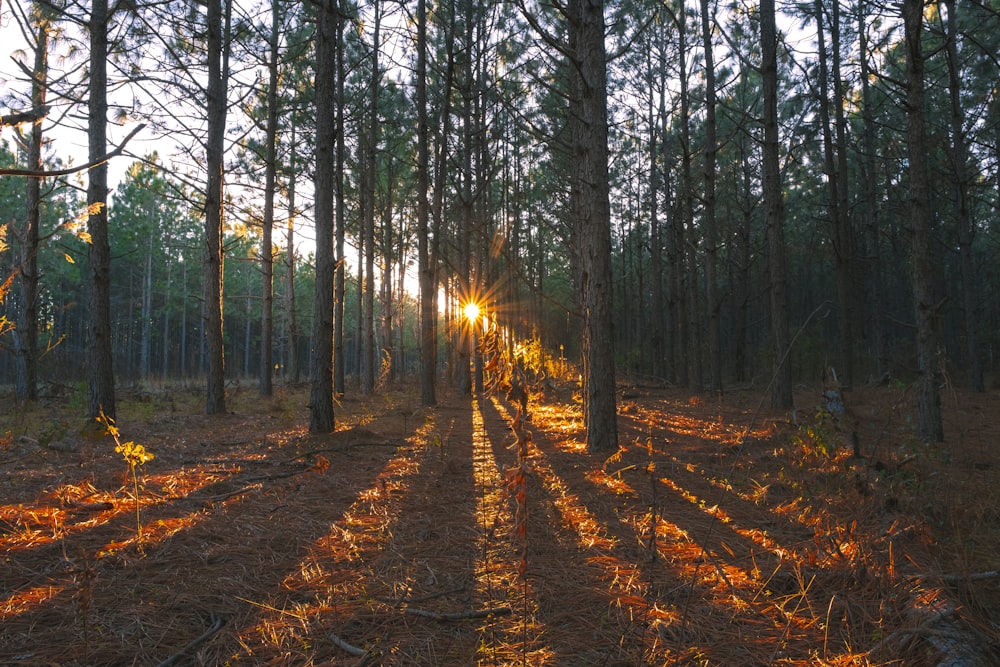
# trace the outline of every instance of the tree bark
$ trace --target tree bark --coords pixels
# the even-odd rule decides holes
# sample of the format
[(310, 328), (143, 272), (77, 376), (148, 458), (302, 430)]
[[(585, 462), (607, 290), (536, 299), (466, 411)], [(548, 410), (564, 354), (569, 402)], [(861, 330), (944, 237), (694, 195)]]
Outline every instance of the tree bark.
[[(19, 263), (20, 309), (16, 328), (13, 332), (17, 361), (15, 392), (19, 401), (36, 401), (38, 397), (38, 317), (39, 283), (38, 253), (40, 240), (41, 194), (42, 178), (28, 178), (25, 183), (26, 206), (24, 227), (19, 239), (20, 245)], [(41, 116), (45, 107), (48, 90), (48, 48), (51, 27), (47, 12), (39, 6), (37, 14), (36, 36), (31, 93), (33, 114)], [(32, 124), (27, 153), (28, 170), (41, 172), (42, 161), (43, 127), (40, 119)]]
[(762, 78), (764, 139), (763, 150), (763, 190), (765, 209), (765, 223), (768, 245), (772, 353), (773, 357), (772, 406), (779, 408), (791, 408), (793, 404), (791, 367), (789, 350), (790, 340), (788, 314), (784, 230), (784, 206), (779, 158), (779, 140), (777, 102), (777, 37), (774, 0), (762, 0), (760, 5), (761, 21)]
[(315, 189), (316, 245), (316, 275), (312, 343), (310, 415), (310, 433), (331, 433), (335, 427), (333, 396), (333, 297), (335, 264), (333, 253), (333, 235), (335, 160), (336, 145), (335, 106), (336, 79), (335, 60), (337, 47), (336, 6), (333, 0), (325, 0), (317, 6), (315, 81), (316, 128), (315, 150), (316, 162), (314, 179)]
[(879, 220), (879, 199), (876, 187), (876, 129), (873, 106), (874, 105), (870, 83), (871, 74), (868, 62), (867, 19), (867, 4), (862, 1), (857, 8), (860, 63), (860, 79), (862, 90), (862, 144), (864, 157), (861, 164), (863, 205), (862, 210), (867, 248), (867, 278), (865, 282), (868, 290), (869, 319), (876, 361), (876, 374), (880, 379), (889, 373), (889, 360), (888, 343), (883, 321), (885, 310), (884, 302), (881, 251), (881, 234)]
[(910, 185), (910, 219), (908, 228), (912, 257), (912, 289), (915, 312), (917, 358), (919, 375), (918, 386), (918, 430), (920, 437), (926, 441), (943, 441), (943, 426), (939, 390), (941, 362), (936, 319), (938, 306), (934, 288), (936, 274), (930, 251), (930, 180), (927, 159), (927, 143), (925, 111), (924, 56), (922, 52), (923, 0), (904, 0), (902, 4), (907, 67), (906, 76), (907, 139)]
[(427, 23), (426, 0), (417, 0), (417, 60), (416, 87), (418, 158), (417, 165), (417, 226), (419, 297), (420, 301), (419, 354), (419, 371), (421, 387), (421, 405), (432, 406), (436, 404), (435, 368), (436, 355), (434, 295), (435, 287), (434, 274), (430, 263), (429, 214), (429, 202), (427, 196), (429, 184), (429, 139), (427, 93)]
[(959, 71), (958, 52), (957, 3), (953, 0), (944, 0), (947, 8), (946, 41), (951, 119), (951, 152), (950, 156), (956, 203), (955, 218), (959, 248), (960, 269), (962, 285), (966, 340), (966, 367), (970, 387), (977, 392), (984, 392), (983, 366), (978, 338), (979, 319), (976, 306), (978, 293), (978, 277), (975, 269), (972, 249), (976, 229), (973, 223), (969, 205), (970, 176), (968, 166), (968, 151), (965, 127), (965, 118), (961, 100), (961, 79)]
[(374, 22), (369, 95), (369, 114), (364, 155), (365, 165), (365, 190), (363, 198), (362, 231), (362, 244), (364, 248), (364, 264), (363, 303), (361, 329), (362, 358), (361, 363), (361, 387), (363, 395), (369, 395), (374, 391), (375, 365), (374, 305), (375, 283), (374, 256), (375, 252), (374, 231), (377, 161), (376, 149), (378, 144), (380, 71), (379, 66), (381, 11), (380, 1), (373, 2)]
[(844, 388), (852, 388), (854, 383), (855, 321), (857, 309), (857, 296), (855, 286), (855, 257), (856, 253), (854, 231), (849, 206), (847, 125), (844, 110), (844, 94), (841, 74), (840, 31), (840, 0), (835, 0), (832, 4), (831, 36), (834, 113), (836, 136), (836, 151), (837, 243), (835, 248), (836, 262), (836, 276), (839, 305), (838, 321), (841, 338), (840, 360), (841, 368), (839, 379)]
[[(111, 255), (108, 234), (107, 202), (108, 186), (107, 164), (103, 163), (88, 170), (88, 204), (90, 208), (88, 219), (88, 231), (91, 237), (89, 252), (91, 299), (89, 354), (90, 373), (89, 382), (89, 418), (94, 419), (102, 413), (113, 420), (116, 416), (116, 405), (111, 334), (110, 288), (111, 276)], [(90, 34), (90, 97), (88, 107), (88, 150), (90, 159), (94, 160), (106, 154), (107, 110), (107, 60), (108, 0), (94, 0), (91, 11)]]
[(578, 284), (583, 314), (582, 350), (584, 409), (588, 449), (592, 452), (614, 451), (618, 445), (612, 311), (611, 233), (608, 162), (607, 81), (603, 0), (571, 0), (567, 5), (567, 29), (569, 53), (571, 58), (569, 80), (569, 132), (572, 154), (570, 206), (575, 234), (574, 244), (578, 257)]
[(704, 210), (703, 230), (705, 242), (705, 299), (707, 311), (709, 375), (709, 389), (714, 393), (722, 393), (721, 312), (722, 303), (718, 294), (717, 277), (718, 251), (718, 233), (716, 215), (716, 158), (717, 152), (715, 70), (712, 39), (712, 25), (714, 19), (709, 0), (701, 0), (701, 16), (702, 36), (705, 66), (705, 146), (703, 154), (704, 186), (703, 202)]
[[(227, 102), (226, 98), (227, 78), (227, 36), (223, 29), (224, 17), (228, 28), (228, 0), (207, 0), (207, 49), (208, 71), (207, 104), (208, 131), (206, 160), (207, 168), (207, 181), (205, 205), (205, 237), (206, 249), (204, 258), (205, 322), (204, 330), (207, 358), (206, 414), (226, 413), (225, 394), (225, 355), (223, 325), (223, 277), (224, 165), (224, 150)], [(222, 10), (225, 1), (227, 12)]]
[(300, 381), (300, 367), (298, 349), (298, 327), (296, 309), (295, 280), (295, 224), (297, 212), (296, 208), (296, 179), (294, 167), (296, 160), (295, 137), (295, 126), (293, 121), (290, 134), (291, 151), (288, 163), (293, 166), (289, 174), (288, 187), (288, 206), (286, 264), (287, 262), (286, 293), (287, 342), (288, 348), (286, 355), (286, 376), (294, 385)]
[(336, 125), (339, 130), (336, 134), (334, 191), (335, 257), (336, 262), (334, 290), (333, 337), (333, 389), (335, 396), (344, 396), (346, 389), (345, 369), (346, 361), (344, 350), (346, 279), (345, 254), (346, 214), (344, 196), (344, 169), (346, 154), (344, 127), (345, 92), (346, 70), (343, 43), (345, 24), (345, 17), (343, 9), (338, 0), (338, 10), (335, 20), (337, 45), (336, 52)]
[(265, 139), (265, 196), (263, 216), (261, 249), (262, 297), (261, 324), (259, 394), (264, 397), (271, 396), (273, 392), (273, 299), (274, 295), (272, 234), (273, 230), (277, 163), (276, 152), (278, 117), (278, 76), (280, 15), (278, 0), (272, 0), (271, 13), (272, 26), (269, 40), (268, 81)]

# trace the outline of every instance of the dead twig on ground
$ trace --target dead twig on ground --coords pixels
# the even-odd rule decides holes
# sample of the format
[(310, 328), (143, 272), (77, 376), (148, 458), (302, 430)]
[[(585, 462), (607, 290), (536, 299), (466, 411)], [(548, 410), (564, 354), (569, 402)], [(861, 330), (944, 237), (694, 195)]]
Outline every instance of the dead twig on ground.
[(225, 624), (224, 618), (216, 618), (212, 626), (204, 633), (181, 649), (180, 651), (158, 664), (157, 667), (170, 667), (174, 665), (188, 653), (207, 641), (221, 630)]
[(402, 612), (439, 621), (446, 621), (465, 620), (485, 618), (492, 616), (505, 616), (513, 613), (511, 609), (506, 607), (502, 607), (487, 609), (445, 613), (432, 611), (409, 607), (401, 608)]

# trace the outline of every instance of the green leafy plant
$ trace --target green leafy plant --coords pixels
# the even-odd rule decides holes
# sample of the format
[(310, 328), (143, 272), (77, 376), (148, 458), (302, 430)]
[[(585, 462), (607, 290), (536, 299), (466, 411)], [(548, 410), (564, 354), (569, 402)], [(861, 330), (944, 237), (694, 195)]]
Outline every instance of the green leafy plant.
[(837, 446), (836, 438), (832, 434), (833, 427), (831, 414), (825, 410), (819, 409), (811, 422), (806, 422), (800, 425), (798, 430), (792, 437), (793, 442), (807, 451), (820, 455), (825, 458), (829, 458), (835, 453)]
[(142, 526), (140, 516), (140, 498), (137, 468), (143, 465), (155, 457), (141, 444), (131, 441), (121, 442), (119, 429), (115, 425), (113, 419), (107, 416), (101, 410), (101, 414), (97, 417), (97, 421), (103, 426), (112, 437), (116, 445), (115, 451), (121, 455), (127, 464), (132, 482), (134, 491), (137, 537), (140, 547), (142, 540)]

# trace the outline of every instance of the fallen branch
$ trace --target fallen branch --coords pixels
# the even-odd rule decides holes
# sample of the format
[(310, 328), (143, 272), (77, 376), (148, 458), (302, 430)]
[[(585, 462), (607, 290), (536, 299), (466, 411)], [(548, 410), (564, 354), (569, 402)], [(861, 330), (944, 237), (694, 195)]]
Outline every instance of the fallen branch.
[(433, 599), (457, 593), (463, 592), (466, 588), (465, 582), (457, 587), (428, 594), (416, 597), (410, 598), (405, 597), (396, 599), (385, 597), (377, 597), (376, 600), (398, 607), (404, 604), (410, 604), (418, 602), (422, 602)]
[(358, 657), (366, 656), (369, 652), (366, 650), (355, 646), (347, 642), (335, 634), (331, 633), (328, 638), (337, 646), (351, 655)]
[(502, 607), (490, 609), (476, 610), (471, 610), (460, 612), (443, 613), (409, 607), (401, 608), (402, 612), (423, 617), (430, 618), (437, 621), (446, 621), (465, 620), (486, 618), (490, 616), (504, 616), (509, 615), (513, 612), (510, 608)]
[(114, 509), (114, 503), (107, 501), (92, 502), (76, 501), (71, 501), (66, 502), (66, 507), (73, 510), (89, 512), (101, 512)]
[(939, 575), (937, 578), (946, 583), (957, 583), (977, 581), (1000, 578), (1000, 571), (995, 570), (982, 572), (966, 574), (946, 575)]
[(157, 667), (170, 667), (174, 665), (190, 651), (205, 642), (220, 631), (225, 624), (224, 618), (217, 618), (214, 623), (207, 631), (184, 647), (177, 653), (157, 665)]

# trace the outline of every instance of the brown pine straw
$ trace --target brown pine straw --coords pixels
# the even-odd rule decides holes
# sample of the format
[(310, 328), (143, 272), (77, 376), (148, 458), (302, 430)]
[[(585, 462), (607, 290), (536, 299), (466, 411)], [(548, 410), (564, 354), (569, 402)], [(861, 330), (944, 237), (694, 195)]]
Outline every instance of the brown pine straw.
[[(150, 402), (125, 403), (119, 411), (122, 434), (156, 454), (141, 472), (142, 545), (134, 523), (135, 498), (113, 445), (80, 437), (67, 428), (52, 447), (42, 444), (59, 404), (0, 424), (0, 664), (22, 665), (881, 665), (996, 664), (1000, 613), (995, 554), (1000, 552), (996, 452), (1000, 399), (959, 393), (946, 405), (948, 444), (927, 447), (915, 441), (907, 421), (913, 397), (900, 388), (867, 389), (851, 395), (866, 461), (852, 460), (843, 446), (826, 456), (816, 438), (839, 439), (843, 434), (818, 432), (811, 408), (753, 419), (757, 395), (738, 390), (717, 401), (656, 388), (629, 387), (621, 403), (621, 450), (609, 458), (588, 455), (570, 386), (531, 396), (531, 421), (524, 423), (524, 531), (518, 539), (516, 498), (505, 492), (506, 476), (518, 463), (511, 423), (518, 407), (496, 397), (446, 396), (437, 410), (419, 408), (416, 396), (401, 390), (340, 406), (337, 433), (320, 437), (305, 433), (307, 389), (294, 389), (268, 403), (235, 396), (235, 414), (216, 418), (197, 416), (198, 398), (167, 387)], [(795, 398), (801, 407), (819, 404), (812, 390)]]

